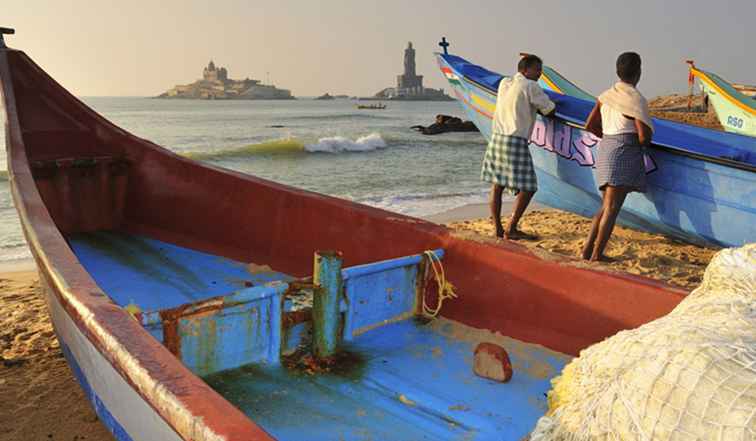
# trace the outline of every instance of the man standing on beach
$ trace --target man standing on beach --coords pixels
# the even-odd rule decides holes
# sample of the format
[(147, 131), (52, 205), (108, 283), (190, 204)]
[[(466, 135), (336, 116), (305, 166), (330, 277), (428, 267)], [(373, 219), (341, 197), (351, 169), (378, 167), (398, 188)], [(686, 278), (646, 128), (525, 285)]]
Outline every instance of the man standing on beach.
[[(484, 157), (481, 175), (481, 180), (492, 183), (490, 206), (496, 237), (514, 240), (533, 237), (518, 230), (517, 225), (537, 189), (537, 181), (528, 145), (535, 122), (537, 111), (544, 115), (551, 115), (555, 109), (555, 105), (544, 92), (537, 83), (542, 73), (542, 60), (534, 55), (526, 55), (518, 62), (518, 72), (514, 77), (502, 79), (499, 85), (496, 108), (492, 124), (492, 136)], [(501, 222), (502, 194), (504, 189), (516, 196), (513, 212), (505, 229)]]

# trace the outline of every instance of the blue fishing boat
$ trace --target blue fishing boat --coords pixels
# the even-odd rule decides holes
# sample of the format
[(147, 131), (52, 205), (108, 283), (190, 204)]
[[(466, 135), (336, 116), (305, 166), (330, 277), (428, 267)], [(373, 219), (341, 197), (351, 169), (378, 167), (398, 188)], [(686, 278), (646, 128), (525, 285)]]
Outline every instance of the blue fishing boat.
[[(634, 193), (628, 195), (618, 221), (627, 226), (664, 234), (692, 242), (734, 246), (756, 241), (756, 138), (716, 131), (654, 118), (656, 130), (647, 160), (648, 190), (644, 194)], [(546, 205), (591, 217), (602, 203), (593, 171), (595, 154), (599, 139), (582, 128), (594, 104), (584, 91), (571, 93), (549, 86), (544, 90), (558, 104), (555, 117), (538, 117), (531, 139), (530, 147), (539, 182), (539, 190), (534, 197)], [(488, 140), (491, 135), (491, 121), (495, 110), (498, 86), (502, 75), (474, 64), (458, 56), (446, 53), (436, 54), (439, 67), (451, 86), (453, 94), (471, 119)], [(548, 76), (545, 80), (553, 82), (554, 77)]]

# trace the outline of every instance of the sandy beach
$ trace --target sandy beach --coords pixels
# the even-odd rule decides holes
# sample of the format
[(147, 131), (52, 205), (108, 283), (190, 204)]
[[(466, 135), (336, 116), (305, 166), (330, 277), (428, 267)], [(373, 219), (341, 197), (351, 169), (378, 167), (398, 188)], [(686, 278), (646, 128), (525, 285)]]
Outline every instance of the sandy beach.
[[(709, 261), (718, 248), (693, 245), (660, 235), (647, 233), (617, 226), (608, 244), (606, 254), (615, 261), (607, 263), (597, 263), (582, 261), (578, 256), (591, 225), (591, 220), (571, 213), (535, 206), (524, 215), (520, 223), (520, 230), (539, 236), (536, 240), (522, 240), (514, 242), (527, 248), (542, 258), (559, 261), (565, 264), (605, 271), (638, 275), (661, 281), (690, 291), (698, 286)], [(454, 219), (441, 223), (456, 231), (460, 236), (473, 240), (496, 242), (486, 204), (466, 206), (467, 220)], [(503, 212), (506, 218), (509, 208), (504, 207)]]
[[(0, 272), (0, 389), (3, 399), (0, 415), (0, 441), (73, 440), (103, 441), (114, 439), (100, 422), (74, 377), (62, 353), (52, 327), (36, 270)], [(21, 269), (30, 267), (30, 262), (23, 262), (17, 266)]]

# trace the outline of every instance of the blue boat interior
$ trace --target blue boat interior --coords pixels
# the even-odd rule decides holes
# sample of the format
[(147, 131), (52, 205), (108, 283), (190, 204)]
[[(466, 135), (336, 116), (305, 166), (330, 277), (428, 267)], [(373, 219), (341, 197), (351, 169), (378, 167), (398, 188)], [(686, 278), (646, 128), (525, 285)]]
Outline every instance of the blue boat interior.
[[(653, 144), (682, 152), (690, 153), (702, 156), (733, 161), (751, 166), (756, 166), (756, 138), (748, 136), (708, 129), (657, 118), (653, 118), (655, 129), (653, 137)], [(473, 64), (458, 56), (438, 54), (444, 61), (466, 79), (475, 83), (490, 94), (496, 95), (502, 75)], [(575, 124), (583, 125), (594, 105), (591, 101), (546, 90), (545, 92), (557, 103), (556, 117)]]
[[(426, 320), (418, 312), (429, 281), (430, 255), (421, 254), (346, 268), (338, 267), (332, 280), (318, 273), (311, 279), (297, 279), (261, 264), (244, 263), (117, 230), (70, 234), (67, 239), (79, 261), (114, 302), (123, 307), (196, 374), (278, 440), (325, 440), (520, 439), (528, 434), (547, 409), (546, 393), (550, 388), (550, 380), (560, 372), (570, 357), (537, 345), (524, 343), (446, 319)], [(514, 371), (511, 381), (502, 384), (473, 374), (474, 348), (481, 342), (493, 342), (507, 349)], [(329, 281), (338, 280), (336, 315), (318, 313), (326, 300), (318, 301)], [(315, 345), (329, 341), (328, 328), (336, 332), (337, 351), (325, 360), (312, 356)], [(433, 250), (438, 262), (443, 258), (443, 250)]]

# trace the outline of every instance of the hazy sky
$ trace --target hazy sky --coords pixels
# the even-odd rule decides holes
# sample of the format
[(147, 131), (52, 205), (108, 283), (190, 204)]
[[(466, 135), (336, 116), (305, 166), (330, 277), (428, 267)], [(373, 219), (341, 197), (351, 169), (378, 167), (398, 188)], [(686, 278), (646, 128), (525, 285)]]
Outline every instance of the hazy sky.
[(330, 94), (369, 95), (395, 84), (395, 77), (402, 72), (403, 51), (410, 40), (417, 50), (417, 72), (425, 76), (425, 87), (447, 87), (432, 56), (442, 35), (451, 42), (450, 52), (503, 74), (513, 72), (520, 50), (537, 54), (568, 78), (596, 94), (614, 81), (614, 61), (620, 52), (633, 49), (642, 55), (644, 72), (639, 88), (648, 96), (687, 90), (685, 58), (694, 58), (700, 66), (735, 82), (756, 83), (756, 0), (719, 1), (570, 1), (322, 0), (229, 1), (57, 0), (3, 0), (0, 9), (0, 26), (15, 27), (16, 35), (6, 37), (7, 45), (24, 51), (65, 87), (78, 96), (156, 95), (175, 85), (189, 83), (199, 78), (209, 59), (228, 68), (231, 79), (249, 77), (264, 80), (269, 71), (271, 82), (300, 96)]

